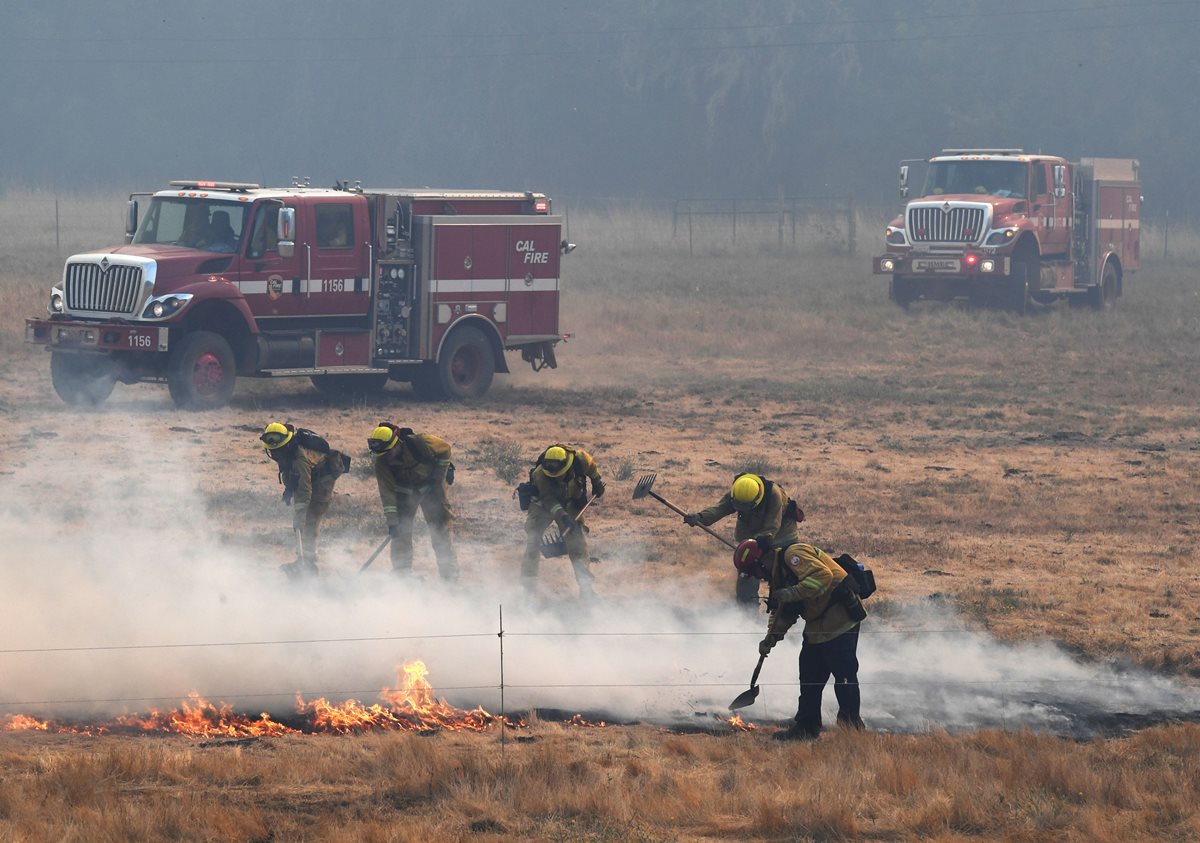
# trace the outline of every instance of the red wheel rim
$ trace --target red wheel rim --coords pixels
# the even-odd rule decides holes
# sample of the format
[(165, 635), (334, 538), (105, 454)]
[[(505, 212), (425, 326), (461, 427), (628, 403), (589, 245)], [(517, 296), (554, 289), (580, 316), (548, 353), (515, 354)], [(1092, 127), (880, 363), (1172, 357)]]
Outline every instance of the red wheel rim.
[(458, 350), (451, 362), (450, 373), (455, 384), (464, 387), (473, 385), (479, 377), (481, 366), (479, 351), (469, 347), (465, 347)]
[(224, 379), (223, 367), (219, 358), (211, 352), (205, 352), (197, 358), (193, 372), (193, 384), (197, 393), (201, 395), (211, 395), (217, 392)]

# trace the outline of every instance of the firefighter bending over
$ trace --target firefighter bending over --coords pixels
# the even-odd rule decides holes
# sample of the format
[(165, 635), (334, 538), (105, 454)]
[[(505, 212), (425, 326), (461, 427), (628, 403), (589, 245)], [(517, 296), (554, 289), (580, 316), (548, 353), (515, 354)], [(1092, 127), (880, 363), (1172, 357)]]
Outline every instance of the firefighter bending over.
[[(757, 474), (743, 473), (736, 476), (729, 491), (714, 505), (698, 512), (685, 515), (683, 521), (690, 526), (702, 525), (709, 526), (736, 512), (735, 540), (740, 542), (749, 538), (758, 538), (764, 546), (769, 542), (778, 548), (798, 541), (797, 524), (805, 518), (803, 512), (780, 485)], [(757, 578), (740, 573), (736, 583), (736, 596), (739, 603), (757, 604), (759, 587)]]
[(596, 463), (586, 451), (557, 443), (548, 448), (539, 457), (529, 474), (529, 481), (518, 486), (521, 508), (528, 511), (525, 524), (526, 544), (521, 573), (523, 586), (528, 593), (534, 591), (538, 573), (540, 548), (544, 533), (551, 523), (557, 523), (565, 541), (581, 598), (589, 599), (595, 596), (586, 536), (587, 528), (580, 514), (587, 501), (586, 482), (590, 477), (592, 494), (596, 499), (604, 495), (605, 487)]
[(800, 694), (797, 713), (792, 726), (774, 735), (779, 740), (807, 740), (816, 738), (822, 729), (821, 700), (824, 686), (832, 674), (838, 707), (837, 719), (838, 725), (861, 730), (864, 726), (860, 713), (857, 649), (860, 623), (866, 616), (856, 579), (824, 551), (808, 544), (794, 543), (782, 550), (764, 550), (752, 539), (741, 543), (735, 553), (734, 563), (739, 572), (768, 581), (770, 589), (768, 600), (769, 617), (767, 634), (759, 645), (760, 655), (766, 656), (800, 617), (805, 620), (799, 663)]
[(417, 509), (421, 509), (428, 527), (441, 579), (448, 581), (458, 579), (458, 564), (451, 537), (452, 512), (448, 498), (448, 487), (454, 483), (454, 466), (451, 460), (451, 444), (445, 440), (432, 434), (418, 434), (385, 422), (376, 427), (367, 440), (369, 449), (375, 456), (375, 474), (391, 542), (391, 558), (394, 572), (403, 575), (411, 574), (413, 554), (413, 526)]
[(336, 479), (349, 469), (350, 458), (329, 446), (325, 439), (311, 431), (288, 423), (272, 422), (265, 427), (260, 439), (268, 456), (277, 464), (279, 479), (284, 488), (282, 499), (285, 504), (293, 507), (293, 526), (299, 541), (297, 560), (282, 567), (290, 576), (316, 575), (318, 556), (317, 548), (321, 523), (330, 506)]

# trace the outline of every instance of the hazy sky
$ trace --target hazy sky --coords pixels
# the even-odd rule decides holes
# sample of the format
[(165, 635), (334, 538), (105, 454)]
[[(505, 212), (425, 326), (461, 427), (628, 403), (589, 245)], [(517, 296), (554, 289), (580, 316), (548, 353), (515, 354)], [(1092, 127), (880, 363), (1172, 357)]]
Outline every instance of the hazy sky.
[(676, 197), (854, 194), (867, 201), (895, 199), (895, 161), (930, 154), (945, 146), (1017, 146), (1069, 156), (1139, 157), (1149, 214), (1189, 212), (1197, 176), (1189, 158), (1200, 123), (1194, 92), (1200, 84), (1200, 0), (1011, 0), (763, 0), (734, 3), (699, 0), (461, 0), (433, 3), (355, 0), (338, 4), (314, 2), (22, 2), (8, 1), (0, 9), (0, 190), (10, 186), (156, 188), (170, 178), (195, 177), (280, 183), (305, 174), (321, 185), (343, 177), (373, 184), (532, 188), (570, 196)]

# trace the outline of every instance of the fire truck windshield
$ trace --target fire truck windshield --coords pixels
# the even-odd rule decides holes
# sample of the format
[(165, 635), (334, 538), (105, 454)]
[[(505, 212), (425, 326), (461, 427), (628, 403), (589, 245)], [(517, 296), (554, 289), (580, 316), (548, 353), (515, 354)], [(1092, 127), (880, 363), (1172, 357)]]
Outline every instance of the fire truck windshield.
[(930, 162), (922, 195), (965, 194), (987, 195), (1010, 198), (1027, 198), (1027, 184), (1028, 166), (1027, 162), (987, 160), (953, 160)]
[(177, 245), (212, 252), (230, 253), (239, 251), (248, 206), (244, 203), (195, 198), (154, 197), (132, 240), (133, 244), (162, 244)]

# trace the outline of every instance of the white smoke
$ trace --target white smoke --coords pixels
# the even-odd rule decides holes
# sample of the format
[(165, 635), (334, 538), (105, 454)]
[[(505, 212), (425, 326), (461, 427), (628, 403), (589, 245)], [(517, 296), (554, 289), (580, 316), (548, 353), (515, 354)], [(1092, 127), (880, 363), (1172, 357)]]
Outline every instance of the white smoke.
[[(198, 479), (211, 455), (135, 441), (137, 424), (118, 437), (98, 438), (81, 451), (44, 439), (33, 445), (24, 464), (5, 477), (0, 527), (5, 585), (0, 600), (6, 631), (0, 653), (0, 712), (59, 717), (92, 717), (171, 706), (193, 691), (246, 712), (292, 712), (295, 694), (373, 702), (380, 688), (396, 686), (396, 666), (413, 659), (425, 660), (438, 695), (459, 706), (501, 709), (501, 644), (505, 710), (552, 709), (674, 724), (706, 723), (748, 685), (765, 622), (716, 595), (700, 595), (681, 606), (680, 591), (584, 606), (571, 600), (529, 600), (512, 591), (512, 578), (484, 547), (459, 540), (462, 582), (448, 587), (435, 580), (402, 583), (389, 573), (385, 558), (360, 577), (356, 561), (327, 550), (320, 581), (288, 583), (269, 554), (224, 545), (202, 502)], [(1197, 691), (1169, 678), (1082, 662), (1051, 643), (1005, 644), (980, 631), (968, 631), (949, 610), (912, 606), (883, 620), (868, 618), (859, 645), (864, 719), (874, 728), (901, 731), (990, 727), (1040, 729), (1075, 734), (1120, 723), (1119, 714), (1196, 713), (1200, 707)], [(757, 704), (741, 713), (750, 720), (783, 720), (795, 712), (799, 627), (766, 660)], [(596, 567), (598, 592), (604, 593), (608, 562)], [(826, 690), (826, 718), (833, 719), (832, 688)], [(502, 605), (505, 635), (498, 636)]]

